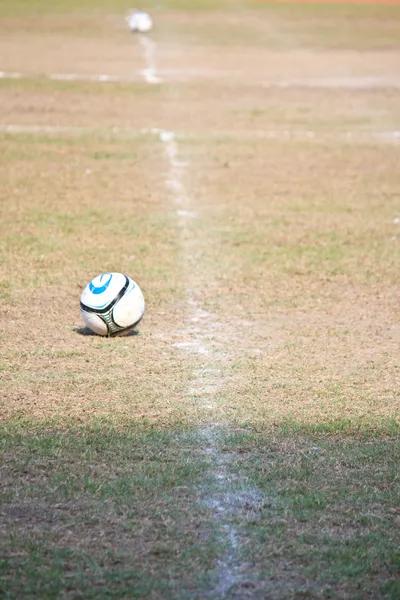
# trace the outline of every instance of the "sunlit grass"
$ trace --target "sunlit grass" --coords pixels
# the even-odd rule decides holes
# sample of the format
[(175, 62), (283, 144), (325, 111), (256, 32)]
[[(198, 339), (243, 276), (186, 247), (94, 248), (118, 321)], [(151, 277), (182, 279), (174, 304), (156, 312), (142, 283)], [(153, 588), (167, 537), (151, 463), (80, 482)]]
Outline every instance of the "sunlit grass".
[[(329, 76), (329, 69), (363, 76), (383, 70), (392, 77), (396, 56), (397, 8), (234, 3), (173, 1), (139, 3), (155, 12), (157, 59), (170, 73), (210, 68), (233, 77), (163, 83), (159, 86), (48, 81), (49, 71), (87, 69), (138, 75), (145, 58), (122, 24), (126, 3), (106, 1), (19, 1), (2, 3), (4, 70), (12, 68), (16, 46), (21, 68), (37, 68), (28, 79), (1, 81), (2, 101), (1, 229), (3, 326), (1, 429), (0, 593), (9, 599), (70, 597), (199, 600), (206, 598), (397, 598), (399, 485), (397, 473), (399, 424), (398, 301), (398, 145), (378, 134), (394, 130), (398, 113), (397, 90), (265, 88), (259, 82), (259, 60), (263, 60), (263, 77)], [(130, 274), (143, 288), (148, 310), (135, 335), (111, 340), (88, 334), (79, 316), (79, 298), (83, 288), (96, 273), (115, 270)], [(177, 132), (175, 151), (164, 144), (153, 127)], [(386, 54), (341, 53), (343, 49), (389, 48)], [(186, 353), (179, 342), (203, 342), (203, 353)], [(183, 194), (174, 196), (170, 180), (181, 183)], [(296, 130), (317, 133), (300, 139), (292, 135)]]

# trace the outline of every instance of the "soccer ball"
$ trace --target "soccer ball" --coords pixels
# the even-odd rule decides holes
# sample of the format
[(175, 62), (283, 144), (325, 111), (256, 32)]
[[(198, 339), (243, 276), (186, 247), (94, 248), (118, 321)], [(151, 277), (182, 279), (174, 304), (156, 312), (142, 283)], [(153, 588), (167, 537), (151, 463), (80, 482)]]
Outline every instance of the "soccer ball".
[(145, 309), (145, 302), (140, 286), (129, 277), (120, 273), (105, 273), (97, 276), (85, 287), (80, 299), (80, 311), (86, 326), (99, 335), (111, 337), (124, 334), (131, 330), (142, 319)]
[(127, 18), (127, 22), (132, 32), (147, 33), (152, 30), (153, 24), (152, 19), (148, 13), (142, 12), (131, 13)]

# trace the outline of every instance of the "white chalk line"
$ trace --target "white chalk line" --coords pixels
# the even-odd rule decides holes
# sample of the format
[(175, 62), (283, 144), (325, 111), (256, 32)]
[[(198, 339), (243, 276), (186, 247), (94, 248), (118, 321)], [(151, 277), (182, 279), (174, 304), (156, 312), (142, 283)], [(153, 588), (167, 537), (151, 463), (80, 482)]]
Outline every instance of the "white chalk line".
[(236, 72), (224, 70), (178, 69), (157, 69), (155, 62), (156, 43), (148, 37), (141, 36), (139, 40), (147, 66), (136, 74), (131, 76), (108, 74), (58, 73), (43, 74), (6, 71), (0, 71), (0, 79), (44, 79), (58, 81), (70, 81), (100, 83), (118, 83), (133, 84), (144, 80), (150, 84), (160, 84), (166, 77), (170, 81), (186, 82), (211, 79), (225, 82), (240, 80), (240, 85), (252, 85), (264, 88), (272, 88), (283, 89), (300, 88), (334, 90), (340, 89), (359, 90), (391, 89), (396, 90), (400, 89), (400, 77), (373, 77), (363, 76), (320, 78), (294, 78), (263, 80), (255, 79), (245, 72)]
[[(374, 131), (325, 131), (291, 129), (293, 130), (269, 129), (270, 130), (219, 131), (205, 132), (201, 134), (194, 132), (182, 132), (178, 134), (174, 134), (170, 144), (166, 146), (166, 151), (174, 169), (187, 167), (187, 163), (178, 160), (177, 156), (176, 141), (187, 139), (227, 139), (238, 139), (245, 140), (253, 138), (282, 141), (300, 141), (304, 142), (321, 141), (330, 141), (364, 143), (400, 144), (400, 130)], [(42, 134), (46, 135), (60, 134), (67, 135), (88, 134), (111, 135), (125, 137), (137, 137), (143, 135), (158, 135), (162, 141), (172, 133), (155, 128), (131, 129), (127, 128), (113, 127), (108, 130), (87, 127), (12, 123), (8, 124), (0, 124), (0, 132), (11, 134)], [(178, 194), (183, 192), (182, 185), (180, 179), (174, 172), (171, 177), (166, 180), (166, 185), (173, 193)], [(180, 209), (180, 216), (193, 218), (197, 215), (195, 211)]]
[(7, 124), (5, 125), (0, 125), (0, 132), (4, 133), (15, 134), (66, 134), (68, 135), (82, 133), (86, 130), (81, 128), (72, 126), (55, 126), (47, 125), (13, 124)]
[(141, 72), (146, 82), (150, 84), (158, 84), (162, 82), (162, 80), (157, 71), (155, 60), (156, 42), (155, 42), (146, 36), (141, 36), (139, 40), (144, 56), (147, 67)]
[(0, 71), (0, 79), (12, 79), (16, 80), (27, 79), (41, 79), (57, 81), (74, 82), (111, 83), (137, 83), (143, 80), (139, 72), (136, 76), (129, 77), (107, 74), (95, 74), (63, 73), (41, 74), (31, 74), (25, 73)]
[(210, 597), (223, 598), (230, 589), (245, 580), (239, 554), (239, 534), (232, 522), (232, 516), (243, 514), (259, 501), (260, 494), (251, 488), (245, 478), (235, 478), (231, 472), (231, 459), (226, 457), (221, 451), (221, 432), (227, 430), (224, 423), (215, 423), (215, 412), (218, 408), (218, 393), (225, 381), (220, 366), (228, 356), (227, 343), (220, 347), (223, 351), (217, 357), (214, 350), (215, 342), (210, 345), (210, 330), (222, 326), (216, 319), (215, 315), (201, 307), (191, 292), (190, 285), (191, 272), (189, 239), (191, 231), (189, 227), (190, 220), (197, 217), (197, 212), (193, 210), (193, 202), (186, 190), (184, 181), (185, 173), (188, 164), (180, 159), (176, 133), (170, 131), (154, 129), (150, 132), (157, 136), (164, 145), (165, 152), (169, 165), (169, 171), (165, 179), (165, 185), (170, 192), (181, 224), (182, 235), (180, 244), (184, 265), (187, 271), (187, 310), (186, 323), (182, 331), (178, 332), (183, 339), (172, 344), (174, 348), (198, 359), (198, 368), (193, 371), (193, 380), (186, 392), (206, 413), (214, 424), (199, 431), (206, 447), (206, 451), (210, 456), (210, 470), (215, 482), (212, 492), (207, 488), (202, 490), (203, 503), (214, 515), (219, 538), (225, 548), (217, 563), (213, 589)]
[(25, 76), (21, 73), (15, 72), (10, 72), (0, 71), (0, 79), (20, 79), (24, 77)]
[(210, 427), (203, 429), (204, 441), (209, 444), (206, 450), (214, 464), (215, 490), (212, 494), (206, 494), (204, 501), (206, 506), (213, 511), (220, 528), (220, 535), (226, 547), (224, 554), (219, 558), (216, 582), (211, 597), (218, 599), (225, 598), (228, 593), (234, 586), (239, 585), (248, 579), (245, 572), (247, 565), (241, 562), (240, 551), (240, 536), (238, 530), (231, 522), (240, 516), (242, 521), (248, 519), (254, 520), (258, 518), (263, 502), (263, 496), (261, 492), (253, 487), (242, 474), (238, 476), (232, 472), (232, 465), (236, 458), (220, 451), (219, 437), (223, 431)]
[(262, 87), (267, 88), (304, 88), (339, 89), (362, 90), (385, 88), (400, 89), (400, 79), (397, 77), (382, 77), (360, 76), (354, 76), (350, 77), (335, 77), (313, 78), (297, 78), (281, 80), (269, 80), (260, 82)]

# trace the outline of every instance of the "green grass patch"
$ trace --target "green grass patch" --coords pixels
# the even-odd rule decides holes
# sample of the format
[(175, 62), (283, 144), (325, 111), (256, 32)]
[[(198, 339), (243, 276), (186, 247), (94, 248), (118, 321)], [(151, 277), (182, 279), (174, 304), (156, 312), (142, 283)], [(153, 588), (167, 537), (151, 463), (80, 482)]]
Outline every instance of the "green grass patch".
[(142, 430), (83, 429), (61, 433), (40, 430), (34, 435), (11, 428), (2, 432), (1, 445), (8, 475), (2, 480), (2, 553), (0, 587), (4, 598), (30, 597), (55, 598), (62, 594), (83, 595), (88, 598), (157, 597), (191, 597), (191, 589), (205, 579), (204, 573), (212, 572), (218, 553), (218, 544), (206, 515), (207, 511), (198, 498), (198, 487), (207, 477), (208, 459), (205, 453), (197, 453), (197, 438), (188, 432), (177, 431), (146, 433)]
[(400, 450), (399, 437), (365, 439), (347, 438), (340, 434), (330, 435), (295, 433), (291, 435), (259, 435), (235, 432), (225, 440), (225, 452), (237, 452), (234, 473), (241, 474), (246, 473), (246, 482), (262, 494), (256, 518), (236, 522), (238, 529), (246, 540), (244, 558), (250, 565), (257, 564), (253, 579), (274, 598), (291, 597), (358, 597), (395, 598), (398, 572), (398, 538), (400, 531), (398, 508), (400, 501), (400, 483), (397, 466)]
[(324, 435), (329, 436), (342, 435), (346, 435), (363, 440), (370, 439), (378, 439), (382, 437), (400, 437), (400, 423), (394, 418), (383, 418), (379, 420), (370, 420), (367, 418), (340, 419), (318, 423), (301, 423), (289, 420), (279, 425), (278, 429), (286, 436), (303, 434), (308, 435)]
[[(301, 432), (260, 434), (247, 430), (213, 430), (218, 452), (210, 454), (208, 437), (201, 431), (182, 429), (149, 430), (142, 427), (85, 426), (61, 430), (40, 427), (33, 432), (31, 423), (24, 427), (11, 425), (1, 427), (0, 445), (3, 465), (1, 495), (1, 592), (5, 598), (36, 597), (55, 598), (65, 594), (93, 598), (205, 598), (219, 590), (226, 566), (234, 562), (241, 575), (226, 584), (226, 599), (251, 589), (254, 594), (269, 594), (272, 598), (309, 597), (351, 597), (397, 598), (398, 552), (400, 487), (397, 467), (400, 456), (399, 439), (394, 437), (369, 438)], [(235, 532), (235, 547), (226, 531)]]

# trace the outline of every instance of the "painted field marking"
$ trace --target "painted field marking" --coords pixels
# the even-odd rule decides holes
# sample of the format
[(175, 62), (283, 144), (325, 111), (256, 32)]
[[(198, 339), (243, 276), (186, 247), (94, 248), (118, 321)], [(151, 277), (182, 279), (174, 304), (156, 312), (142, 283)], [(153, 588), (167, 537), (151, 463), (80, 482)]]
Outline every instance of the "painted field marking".
[[(129, 129), (114, 127), (107, 130), (88, 127), (9, 123), (11, 124), (0, 124), (0, 132), (12, 134), (55, 134), (74, 135), (87, 133), (100, 135), (104, 134), (125, 137), (137, 137), (143, 135), (154, 135), (159, 136), (161, 141), (165, 142), (165, 150), (174, 170), (166, 180), (165, 185), (175, 194), (184, 193), (180, 173), (175, 170), (184, 169), (188, 163), (177, 158), (177, 141), (186, 138), (198, 140), (205, 139), (210, 141), (214, 138), (230, 140), (266, 139), (268, 140), (314, 142), (323, 141), (359, 143), (400, 144), (400, 130), (374, 131), (355, 131), (332, 132), (294, 129), (290, 130), (260, 130), (205, 132), (201, 134), (194, 132), (182, 132), (175, 134), (155, 128)], [(182, 208), (178, 212), (179, 216), (193, 218), (198, 215), (195, 211)]]
[(41, 125), (19, 124), (6, 124), (4, 125), (0, 125), (0, 132), (4, 133), (15, 134), (61, 134), (76, 134), (81, 133), (86, 130), (78, 127), (62, 126)]
[(328, 89), (356, 89), (363, 90), (385, 88), (400, 89), (400, 78), (396, 77), (382, 77), (360, 76), (355, 76), (351, 77), (335, 77), (313, 78), (298, 78), (278, 80), (269, 80), (260, 82), (263, 88), (278, 88), (282, 89), (291, 88), (305, 88)]
[(20, 79), (24, 77), (23, 73), (13, 72), (0, 71), (0, 79)]
[[(51, 80), (60, 81), (74, 81), (108, 83), (119, 83), (126, 82), (127, 79), (119, 76), (106, 74), (90, 74), (88, 75), (72, 73), (56, 73), (44, 76)], [(135, 79), (131, 79), (128, 81), (135, 81)]]
[(152, 84), (158, 84), (162, 82), (162, 81), (158, 74), (157, 69), (155, 65), (155, 52), (157, 46), (155, 42), (146, 36), (140, 36), (139, 40), (144, 56), (147, 66), (142, 72), (143, 75), (147, 83)]
[(210, 414), (209, 418), (213, 424), (203, 428), (199, 432), (204, 441), (205, 451), (210, 457), (210, 470), (215, 482), (212, 491), (202, 489), (204, 505), (213, 513), (220, 539), (225, 549), (218, 561), (214, 574), (214, 584), (210, 597), (223, 598), (233, 586), (246, 580), (240, 557), (240, 538), (238, 530), (232, 521), (242, 512), (253, 510), (255, 515), (260, 503), (261, 493), (251, 487), (245, 478), (236, 476), (232, 472), (232, 459), (221, 451), (221, 431), (227, 431), (228, 427), (224, 419), (218, 423), (213, 416), (219, 405), (218, 392), (225, 381), (221, 366), (233, 354), (229, 348), (229, 334), (219, 348), (220, 352), (216, 355), (214, 341), (210, 344), (210, 329), (223, 328), (213, 314), (201, 307), (191, 291), (190, 284), (192, 269), (190, 258), (190, 243), (193, 233), (189, 227), (190, 220), (196, 217), (192, 200), (186, 190), (184, 181), (185, 173), (188, 163), (179, 158), (178, 135), (172, 131), (153, 129), (149, 132), (157, 137), (163, 143), (169, 166), (169, 171), (164, 181), (165, 185), (171, 193), (173, 202), (178, 208), (177, 212), (181, 225), (181, 251), (184, 268), (187, 273), (187, 310), (186, 323), (181, 333), (183, 340), (173, 343), (173, 347), (190, 355), (198, 357), (198, 368), (193, 371), (193, 379), (186, 394), (200, 404), (202, 410)]
[(33, 80), (41, 79), (54, 81), (77, 82), (100, 83), (136, 83), (140, 82), (142, 78), (139, 75), (131, 77), (122, 76), (107, 74), (90, 74), (68, 73), (33, 74), (14, 72), (0, 71), (0, 79), (35, 79)]
[(5, 71), (0, 71), (0, 79), (41, 79), (57, 81), (72, 81), (94, 83), (119, 83), (134, 84), (144, 80), (150, 84), (158, 84), (163, 82), (162, 75), (167, 76), (169, 80), (187, 82), (198, 80), (216, 79), (221, 80), (225, 83), (240, 78), (240, 84), (247, 86), (260, 86), (264, 88), (281, 89), (302, 88), (331, 90), (346, 89), (372, 90), (377, 89), (400, 89), (400, 77), (374, 77), (356, 76), (352, 77), (285, 79), (263, 80), (248, 78), (246, 73), (213, 70), (165, 69), (162, 73), (156, 68), (155, 61), (156, 43), (149, 38), (141, 36), (140, 43), (146, 63), (146, 68), (142, 70), (136, 75), (131, 76), (107, 74), (61, 73), (40, 74)]

